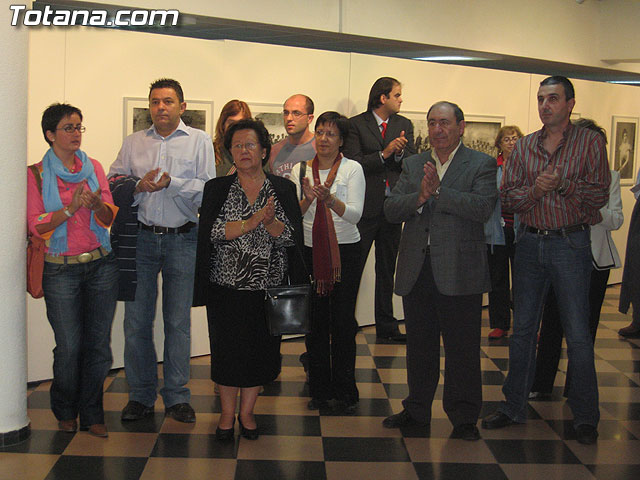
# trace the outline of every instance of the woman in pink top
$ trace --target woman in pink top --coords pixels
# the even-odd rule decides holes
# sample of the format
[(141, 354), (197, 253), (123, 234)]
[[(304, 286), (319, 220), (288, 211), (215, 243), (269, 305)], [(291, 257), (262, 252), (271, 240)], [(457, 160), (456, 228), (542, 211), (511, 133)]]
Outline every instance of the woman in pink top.
[(56, 103), (45, 109), (42, 118), (42, 129), (45, 139), (50, 146), (42, 161), (28, 169), (28, 192), (27, 213), (30, 232), (46, 241), (43, 287), (48, 319), (54, 331), (56, 346), (54, 350), (53, 379), (50, 391), (51, 408), (59, 423), (59, 429), (66, 432), (75, 432), (78, 427), (77, 420), (79, 416), (81, 430), (87, 430), (95, 436), (106, 437), (107, 431), (104, 424), (103, 385), (112, 363), (110, 336), (118, 289), (118, 266), (110, 245), (108, 229), (117, 214), (102, 166), (79, 149), (84, 129), (81, 110), (70, 105)]

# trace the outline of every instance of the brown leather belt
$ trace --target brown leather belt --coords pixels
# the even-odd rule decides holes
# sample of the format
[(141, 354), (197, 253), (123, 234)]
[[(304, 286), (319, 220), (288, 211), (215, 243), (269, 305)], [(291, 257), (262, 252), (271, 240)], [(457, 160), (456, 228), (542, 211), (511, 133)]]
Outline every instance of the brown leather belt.
[(89, 252), (87, 252), (73, 256), (68, 256), (60, 255), (56, 256), (48, 254), (45, 254), (45, 261), (50, 263), (61, 264), (82, 264), (97, 260), (109, 254), (107, 250), (101, 246)]
[(559, 229), (540, 229), (530, 226), (526, 226), (526, 231), (532, 233), (539, 235), (546, 236), (554, 235), (557, 236), (566, 236), (571, 233), (587, 230), (590, 227), (586, 224), (578, 224), (570, 226), (566, 227), (563, 227)]
[(142, 229), (145, 230), (151, 231), (156, 234), (165, 234), (186, 233), (188, 232), (197, 225), (193, 222), (189, 222), (179, 227), (174, 227), (150, 226), (140, 222), (139, 223)]

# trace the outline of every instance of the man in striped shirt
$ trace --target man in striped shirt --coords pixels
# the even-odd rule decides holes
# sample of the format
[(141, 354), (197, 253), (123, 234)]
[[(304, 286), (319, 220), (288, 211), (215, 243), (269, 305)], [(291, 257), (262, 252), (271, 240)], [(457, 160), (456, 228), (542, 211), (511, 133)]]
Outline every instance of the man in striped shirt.
[(589, 226), (601, 221), (599, 210), (607, 201), (610, 176), (605, 146), (602, 136), (592, 131), (574, 126), (570, 123), (570, 115), (575, 103), (573, 84), (565, 77), (553, 76), (542, 81), (537, 94), (539, 116), (543, 124), (542, 129), (519, 140), (505, 169), (501, 193), (504, 208), (519, 214), (521, 224), (518, 232), (513, 277), (514, 301), (514, 328), (510, 343), (509, 372), (503, 387), (505, 400), (496, 412), (486, 417), (482, 423), (483, 429), (499, 428), (526, 421), (527, 398), (534, 378), (536, 340), (542, 309), (548, 289), (552, 285), (557, 297), (568, 348), (570, 374), (572, 378), (568, 401), (573, 413), (576, 438), (582, 444), (596, 443), (599, 417), (598, 390), (592, 342), (589, 331), (589, 307), (588, 296), (591, 266)]

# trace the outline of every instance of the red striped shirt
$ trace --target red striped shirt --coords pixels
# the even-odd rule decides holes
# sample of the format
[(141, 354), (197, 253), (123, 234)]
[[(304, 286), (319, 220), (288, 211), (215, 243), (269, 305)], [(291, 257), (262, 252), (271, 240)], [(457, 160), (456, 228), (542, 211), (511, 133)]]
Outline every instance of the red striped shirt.
[[(583, 223), (594, 225), (602, 219), (598, 211), (608, 201), (609, 185), (611, 180), (605, 144), (601, 135), (591, 130), (573, 126), (569, 124), (563, 133), (563, 138), (555, 151), (551, 155), (543, 148), (544, 128), (518, 140), (509, 161), (506, 162), (501, 190), (501, 200), (504, 209), (520, 214), (521, 223), (541, 229), (555, 229)], [(536, 178), (551, 164), (555, 168), (560, 165), (561, 178), (569, 180), (569, 187), (563, 195), (554, 190), (537, 201), (532, 194)]]

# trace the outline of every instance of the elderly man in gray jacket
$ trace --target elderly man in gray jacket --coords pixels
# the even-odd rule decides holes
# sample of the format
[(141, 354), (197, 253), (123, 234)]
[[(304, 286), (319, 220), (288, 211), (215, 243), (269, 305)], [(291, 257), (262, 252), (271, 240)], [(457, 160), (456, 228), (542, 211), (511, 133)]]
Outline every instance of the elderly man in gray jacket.
[(403, 402), (404, 410), (385, 419), (383, 425), (389, 429), (412, 425), (428, 425), (431, 417), (431, 406), (437, 386), (440, 370), (440, 333), (443, 338), (446, 359), (443, 407), (453, 425), (452, 437), (475, 441), (480, 438), (476, 424), (482, 405), (480, 353), (482, 293), (491, 290), (483, 225), (490, 217), (498, 195), (496, 183), (496, 160), (487, 155), (464, 146), (461, 141), (465, 126), (463, 111), (452, 102), (438, 102), (429, 109), (427, 118), (431, 150), (406, 158), (401, 176), (384, 206), (385, 215), (390, 222), (405, 222), (400, 244), (394, 292), (402, 296), (407, 335), (407, 368), (409, 395)]

